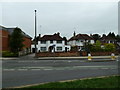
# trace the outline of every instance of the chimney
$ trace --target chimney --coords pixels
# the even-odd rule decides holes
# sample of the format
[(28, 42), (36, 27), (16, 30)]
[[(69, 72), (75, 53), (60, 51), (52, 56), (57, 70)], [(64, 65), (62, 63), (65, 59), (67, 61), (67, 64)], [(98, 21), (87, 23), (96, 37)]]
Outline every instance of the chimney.
[(41, 36), (41, 34), (39, 34), (39, 39)]
[(74, 31), (73, 35), (75, 38), (76, 34), (75, 31)]
[(60, 36), (60, 33), (59, 32), (56, 34)]

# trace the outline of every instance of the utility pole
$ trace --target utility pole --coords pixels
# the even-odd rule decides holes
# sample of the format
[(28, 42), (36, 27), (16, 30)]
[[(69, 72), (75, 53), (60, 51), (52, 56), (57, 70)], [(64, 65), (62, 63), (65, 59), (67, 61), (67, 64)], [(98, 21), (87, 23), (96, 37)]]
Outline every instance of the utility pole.
[(36, 14), (37, 10), (35, 10), (35, 54), (37, 52), (36, 43), (37, 45), (36, 34), (36, 25), (37, 27), (36, 23), (37, 25), (36, 20)]

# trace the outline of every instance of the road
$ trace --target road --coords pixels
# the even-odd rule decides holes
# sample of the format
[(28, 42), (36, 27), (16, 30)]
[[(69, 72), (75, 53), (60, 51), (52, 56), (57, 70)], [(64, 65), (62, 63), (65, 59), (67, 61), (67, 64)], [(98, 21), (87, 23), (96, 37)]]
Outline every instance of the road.
[(16, 87), (26, 85), (42, 83), (48, 82), (61, 81), (65, 80), (78, 79), (90, 77), (103, 76), (114, 75), (118, 75), (118, 61), (114, 61), (100, 62), (87, 62), (84, 60), (24, 60), (21, 59), (17, 60), (3, 60), (2, 77), (3, 88), (10, 87)]

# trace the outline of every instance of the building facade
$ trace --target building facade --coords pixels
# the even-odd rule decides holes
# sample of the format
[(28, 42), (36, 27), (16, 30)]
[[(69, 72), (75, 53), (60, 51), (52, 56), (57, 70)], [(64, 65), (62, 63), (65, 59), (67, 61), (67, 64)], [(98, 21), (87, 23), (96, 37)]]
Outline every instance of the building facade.
[(0, 51), (8, 51), (9, 49), (9, 42), (8, 44), (9, 40), (9, 33), (5, 27), (1, 26), (0, 27), (0, 43), (1, 41), (0, 47)]
[[(10, 51), (9, 40), (10, 40), (10, 36), (13, 32), (15, 28), (6, 28), (2, 26), (0, 26), (0, 38), (2, 39), (1, 42), (2, 42), (0, 50), (3, 51)], [(23, 39), (24, 41), (23, 42), (24, 46), (22, 51), (20, 52), (25, 54), (27, 53), (30, 53), (31, 51), (31, 40), (32, 38), (28, 35), (22, 31)]]
[(69, 39), (68, 41), (68, 45), (73, 46), (71, 47), (77, 46), (78, 47), (78, 51), (82, 50), (82, 49), (87, 43), (92, 44), (94, 44), (95, 43), (93, 38), (89, 36), (86, 34), (77, 34), (76, 36), (74, 31), (74, 36)]
[(109, 36), (104, 36), (100, 38), (101, 43), (105, 44), (106, 43), (111, 43), (116, 44), (116, 39)]
[(65, 41), (60, 35), (60, 33), (55, 34), (57, 33), (53, 34), (54, 35), (45, 35), (42, 37), (39, 36), (38, 43), (38, 52), (65, 52), (70, 51), (70, 45), (66, 45), (65, 42)]

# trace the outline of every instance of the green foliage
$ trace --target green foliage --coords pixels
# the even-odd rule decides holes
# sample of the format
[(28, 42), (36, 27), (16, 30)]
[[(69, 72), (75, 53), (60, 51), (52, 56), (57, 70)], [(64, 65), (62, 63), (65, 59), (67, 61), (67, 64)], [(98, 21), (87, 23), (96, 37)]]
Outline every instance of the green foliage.
[(116, 38), (116, 40), (120, 42), (120, 35), (117, 35)]
[(95, 42), (100, 39), (101, 36), (98, 34), (93, 34), (92, 37), (94, 38)]
[(87, 44), (86, 47), (90, 53), (90, 51), (94, 51), (94, 45), (92, 44)]
[(115, 38), (115, 35), (113, 31), (111, 34), (111, 31), (107, 36), (114, 38)]
[(109, 51), (114, 52), (115, 50), (116, 49), (114, 44), (110, 43), (109, 44), (105, 44), (105, 51)]
[(94, 46), (95, 51), (101, 51), (102, 50), (101, 46), (101, 42), (97, 40), (95, 44), (95, 48)]
[(17, 57), (18, 55), (18, 53), (14, 53), (9, 51), (3, 51), (2, 53), (2, 57)]
[(78, 47), (76, 46), (72, 46), (71, 49), (71, 51), (78, 51)]
[(23, 38), (22, 32), (20, 28), (15, 28), (10, 38), (10, 45), (11, 51), (15, 53), (19, 52), (22, 48), (24, 46), (22, 42), (24, 41)]
[(87, 47), (87, 49), (88, 47), (91, 52), (98, 52), (105, 51), (110, 52), (114, 52), (116, 49), (115, 45), (111, 43), (103, 45), (103, 48), (101, 42), (97, 40), (95, 44), (91, 45), (93, 44), (88, 44)]

